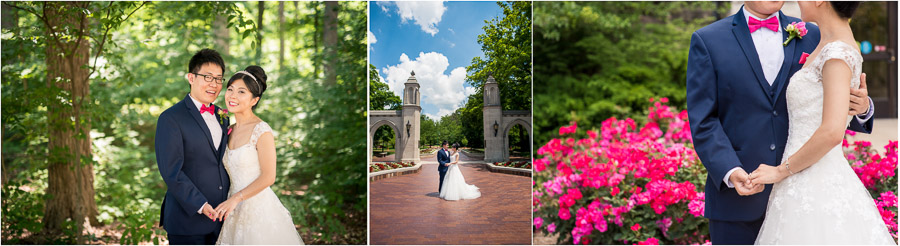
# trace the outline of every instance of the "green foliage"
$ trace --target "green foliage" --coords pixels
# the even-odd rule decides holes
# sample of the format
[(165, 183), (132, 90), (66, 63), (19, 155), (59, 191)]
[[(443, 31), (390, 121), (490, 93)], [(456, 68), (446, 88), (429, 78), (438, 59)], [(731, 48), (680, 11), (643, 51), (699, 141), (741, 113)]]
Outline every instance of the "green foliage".
[[(402, 110), (402, 101), (400, 97), (395, 95), (390, 90), (388, 84), (381, 81), (377, 69), (374, 65), (369, 64), (369, 110)], [(376, 130), (373, 140), (376, 146), (383, 146), (392, 149), (394, 148), (396, 135), (390, 126), (383, 126)]]
[(393, 94), (388, 85), (388, 84), (380, 80), (380, 77), (376, 67), (369, 63), (369, 110), (398, 110), (402, 109), (402, 101), (400, 97)]
[(442, 140), (439, 136), (438, 131), (438, 122), (432, 119), (424, 114), (420, 115), (420, 148), (430, 145), (439, 145)]
[[(463, 107), (458, 109), (454, 114), (458, 114), (458, 120), (462, 125), (460, 141), (468, 141), (467, 147), (484, 148), (483, 104), (483, 89), (489, 75), (492, 74), (499, 86), (502, 106), (504, 110), (530, 110), (532, 103), (531, 97), (532, 65), (532, 2), (524, 2), (497, 2), (503, 11), (503, 15), (491, 20), (486, 20), (483, 29), (485, 33), (478, 36), (477, 40), (482, 47), (485, 57), (475, 57), (466, 69), (468, 75), (466, 79), (468, 85), (476, 88), (476, 92), (468, 97)], [(510, 135), (510, 144), (530, 141), (528, 137), (516, 133)]]
[(312, 231), (323, 234), (322, 241), (326, 243), (349, 244), (364, 244), (366, 240), (366, 189), (367, 185), (366, 172), (366, 77), (367, 73), (366, 52), (367, 2), (340, 2), (339, 23), (337, 53), (337, 83), (333, 85), (314, 83), (306, 90), (298, 92), (306, 109), (306, 118), (302, 119), (300, 127), (306, 130), (306, 134), (300, 141), (300, 148), (296, 156), (300, 164), (289, 175), (293, 179), (309, 186), (303, 200), (309, 223), (305, 224)]
[(500, 88), (501, 103), (504, 110), (526, 110), (531, 108), (531, 89), (532, 71), (531, 54), (532, 23), (531, 19), (532, 13), (532, 3), (527, 1), (517, 2), (497, 2), (503, 11), (503, 15), (490, 20), (485, 20), (486, 25), (482, 28), (485, 33), (478, 36), (477, 40), (485, 54), (485, 58), (474, 57), (471, 64), (466, 68), (468, 75), (466, 79), (468, 85), (477, 88), (478, 93), (482, 91), (489, 74), (493, 75)]
[(715, 20), (715, 13), (724, 13), (726, 4), (711, 2), (537, 2), (535, 6), (534, 29), (535, 71), (535, 104), (542, 106), (534, 108), (535, 143), (546, 143), (553, 137), (558, 126), (568, 125), (570, 121), (577, 121), (580, 127), (599, 128), (599, 123), (608, 117), (637, 118), (643, 113), (647, 98), (656, 97), (668, 97), (674, 105), (683, 107), (685, 103), (685, 75), (690, 36), (693, 31)]
[[(157, 168), (154, 149), (156, 121), (161, 112), (184, 98), (189, 89), (184, 77), (190, 57), (201, 48), (212, 48), (221, 52), (226, 63), (226, 77), (250, 65), (260, 65), (267, 71), (269, 87), (256, 110), (257, 115), (270, 124), (276, 134), (278, 176), (273, 189), (291, 213), (306, 243), (360, 244), (365, 242), (365, 182), (363, 161), (365, 148), (366, 2), (339, 2), (337, 62), (338, 83), (330, 86), (322, 85), (322, 62), (325, 58), (322, 41), (322, 2), (285, 2), (285, 24), (279, 28), (277, 3), (265, 5), (263, 30), (255, 22), (259, 10), (256, 2), (148, 2), (126, 20), (125, 16), (144, 2), (91, 2), (91, 68), (96, 70), (90, 81), (91, 102), (85, 114), (90, 116), (93, 159), (85, 162), (93, 163), (98, 218), (104, 229), (121, 231), (121, 238), (98, 238), (88, 234), (89, 240), (123, 244), (156, 243), (166, 234), (158, 225), (159, 211), (166, 188)], [(40, 20), (23, 10), (14, 10), (15, 26), (9, 29), (5, 18), (2, 39), (2, 126), (3, 186), (2, 243), (28, 243), (21, 238), (40, 231), (47, 184), (47, 135), (49, 129), (46, 106), (62, 92), (46, 86), (45, 40), (46, 30)], [(283, 30), (285, 66), (278, 67), (279, 35)], [(99, 56), (95, 56), (105, 29), (111, 30)], [(22, 7), (39, 8), (41, 3), (18, 2)], [(259, 62), (255, 58), (259, 45), (263, 53)], [(257, 32), (263, 37), (262, 43), (256, 43)], [(48, 242), (66, 242), (70, 239), (60, 238)]]

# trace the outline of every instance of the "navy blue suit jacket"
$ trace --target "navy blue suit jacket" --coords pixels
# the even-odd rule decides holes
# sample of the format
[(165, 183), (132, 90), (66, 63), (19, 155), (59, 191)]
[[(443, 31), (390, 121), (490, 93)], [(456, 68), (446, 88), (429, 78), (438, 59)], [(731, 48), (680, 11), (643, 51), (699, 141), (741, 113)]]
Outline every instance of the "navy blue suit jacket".
[[(159, 171), (167, 186), (167, 190), (162, 206), (160, 223), (170, 235), (203, 235), (215, 232), (221, 228), (223, 222), (214, 222), (206, 216), (198, 213), (204, 203), (214, 207), (226, 200), (230, 184), (229, 177), (221, 161), (227, 144), (227, 118), (220, 126), (223, 132), (219, 148), (215, 148), (209, 129), (190, 97), (186, 96), (183, 100), (163, 112), (159, 117), (156, 130), (155, 149)], [(215, 112), (220, 112), (217, 106)]]
[[(705, 191), (706, 197), (705, 217), (716, 220), (733, 221), (751, 221), (759, 219), (764, 215), (771, 188), (768, 184), (763, 192), (747, 197), (739, 196), (735, 189), (728, 188), (723, 179), (727, 172), (736, 167), (741, 167), (749, 174), (761, 164), (780, 165), (788, 134), (788, 116), (785, 93), (790, 77), (803, 66), (798, 62), (803, 52), (812, 53), (820, 39), (819, 28), (807, 23), (808, 33), (803, 39), (793, 39), (784, 49), (784, 62), (772, 87), (766, 80), (742, 10), (735, 15), (719, 20), (694, 32), (691, 39), (687, 72), (687, 102), (690, 126), (695, 150), (708, 172)], [(863, 126), (855, 118), (848, 129), (869, 133), (873, 127), (871, 119)], [(798, 18), (788, 17), (779, 11), (784, 41), (788, 36), (784, 29), (789, 23), (802, 21)]]
[(449, 167), (446, 164), (451, 162), (449, 155), (446, 150), (442, 149), (438, 151), (437, 155), (437, 159), (439, 163), (438, 170), (440, 172), (444, 172), (448, 171)]

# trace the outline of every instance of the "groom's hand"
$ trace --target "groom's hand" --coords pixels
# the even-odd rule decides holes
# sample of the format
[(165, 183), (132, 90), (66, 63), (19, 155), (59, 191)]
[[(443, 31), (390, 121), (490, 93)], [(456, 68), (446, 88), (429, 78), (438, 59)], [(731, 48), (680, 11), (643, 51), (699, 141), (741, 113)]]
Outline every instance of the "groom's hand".
[(761, 192), (764, 186), (758, 185), (751, 185), (750, 182), (749, 175), (742, 169), (738, 169), (733, 172), (729, 178), (731, 182), (734, 186), (739, 195), (743, 196), (747, 196), (755, 194)]
[(868, 112), (869, 108), (869, 101), (867, 88), (866, 81), (866, 74), (862, 73), (860, 76), (860, 84), (859, 89), (850, 88), (850, 109), (848, 114), (852, 116), (863, 114)]
[(212, 208), (207, 202), (202, 208), (202, 213), (210, 219), (213, 220), (218, 217), (218, 214), (214, 208)]

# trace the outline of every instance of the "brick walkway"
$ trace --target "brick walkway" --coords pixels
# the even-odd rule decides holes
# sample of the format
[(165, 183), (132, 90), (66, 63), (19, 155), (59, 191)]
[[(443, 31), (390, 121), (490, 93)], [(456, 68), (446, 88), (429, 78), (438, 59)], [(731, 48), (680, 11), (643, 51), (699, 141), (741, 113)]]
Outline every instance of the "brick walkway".
[(424, 164), (418, 174), (407, 175), (380, 180), (370, 184), (370, 244), (378, 245), (389, 244), (433, 244), (437, 245), (454, 244), (531, 244), (531, 177), (493, 173), (478, 164), (460, 164), (467, 183), (477, 185), (483, 194), (480, 198), (472, 200), (446, 201), (438, 197), (438, 173), (436, 164)]
[[(395, 155), (391, 154), (383, 157), (372, 157), (372, 162), (391, 162), (395, 161)], [(479, 161), (483, 160), (483, 155), (473, 156), (469, 156), (462, 152), (460, 159), (460, 161)], [(432, 154), (428, 155), (422, 154), (420, 157), (422, 161), (428, 162), (432, 161), (436, 161), (436, 155)], [(530, 161), (530, 158), (526, 157), (510, 157), (511, 161)]]

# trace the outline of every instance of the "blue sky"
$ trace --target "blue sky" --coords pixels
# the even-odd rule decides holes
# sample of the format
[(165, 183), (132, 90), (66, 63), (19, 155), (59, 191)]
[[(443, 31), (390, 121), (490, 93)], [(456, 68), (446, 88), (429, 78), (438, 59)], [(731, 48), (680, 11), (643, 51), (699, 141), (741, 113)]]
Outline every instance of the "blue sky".
[(370, 12), (369, 48), (371, 64), (375, 65), (383, 81), (389, 85), (394, 94), (401, 96), (403, 84), (409, 76), (410, 70), (414, 70), (421, 88), (423, 113), (434, 119), (438, 119), (455, 111), (476, 88), (465, 87), (465, 67), (469, 65), (473, 57), (484, 55), (477, 41), (477, 36), (483, 33), (485, 21), (502, 15), (502, 10), (493, 2), (401, 2), (379, 1), (369, 5)]

